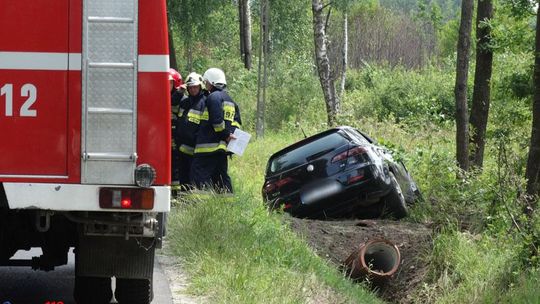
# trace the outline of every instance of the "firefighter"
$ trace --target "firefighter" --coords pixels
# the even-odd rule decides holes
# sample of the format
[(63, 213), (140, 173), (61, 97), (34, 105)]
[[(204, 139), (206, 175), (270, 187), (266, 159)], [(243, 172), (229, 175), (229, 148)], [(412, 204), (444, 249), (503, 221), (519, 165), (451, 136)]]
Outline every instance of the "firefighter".
[(237, 105), (226, 91), (226, 80), (224, 72), (217, 68), (210, 68), (204, 73), (203, 77), (206, 88), (209, 94), (206, 100), (206, 110), (208, 113), (208, 120), (201, 120), (199, 131), (197, 135), (193, 161), (190, 173), (191, 180), (197, 188), (213, 188), (219, 192), (233, 192), (231, 180), (228, 174), (228, 163), (226, 147), (227, 143), (234, 138), (233, 134), (235, 129), (241, 126), (240, 112)]
[(171, 92), (171, 137), (172, 135), (171, 142), (172, 151), (171, 154), (171, 176), (173, 184), (177, 184), (179, 181), (178, 163), (179, 159), (179, 155), (177, 143), (175, 142), (176, 126), (176, 122), (179, 112), (179, 103), (187, 98), (184, 94), (185, 88), (181, 74), (175, 70), (171, 68), (169, 71), (169, 77)]
[(197, 133), (202, 120), (208, 120), (208, 112), (205, 111), (205, 104), (206, 96), (203, 89), (203, 79), (200, 74), (193, 72), (187, 76), (185, 85), (187, 86), (188, 97), (179, 102), (180, 111), (176, 123), (176, 135), (175, 139), (179, 153), (178, 166), (180, 190), (188, 190), (190, 187), (190, 171), (194, 153)]

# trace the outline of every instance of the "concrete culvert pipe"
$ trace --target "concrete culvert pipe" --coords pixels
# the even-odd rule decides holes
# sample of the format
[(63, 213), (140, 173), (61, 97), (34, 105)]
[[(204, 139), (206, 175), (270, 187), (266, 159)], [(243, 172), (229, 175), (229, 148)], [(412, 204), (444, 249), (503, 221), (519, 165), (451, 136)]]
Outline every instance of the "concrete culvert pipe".
[(391, 278), (396, 272), (401, 262), (401, 258), (399, 250), (396, 245), (389, 241), (384, 239), (374, 239), (362, 244), (348, 257), (344, 263), (348, 270), (347, 274), (354, 279), (360, 279), (367, 278), (375, 283), (382, 283)]

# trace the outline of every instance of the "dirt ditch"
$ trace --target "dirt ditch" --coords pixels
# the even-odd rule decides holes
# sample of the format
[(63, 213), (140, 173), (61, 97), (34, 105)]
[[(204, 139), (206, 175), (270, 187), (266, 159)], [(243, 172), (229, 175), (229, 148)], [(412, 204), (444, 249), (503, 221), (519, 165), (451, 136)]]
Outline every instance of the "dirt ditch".
[(386, 301), (393, 303), (412, 303), (411, 294), (420, 287), (427, 274), (427, 266), (425, 262), (425, 256), (430, 253), (432, 244), (431, 229), (421, 224), (386, 220), (357, 220), (327, 221), (290, 218), (290, 224), (293, 230), (306, 240), (318, 255), (328, 260), (337, 267), (362, 243), (374, 238), (384, 238), (396, 244), (401, 254), (401, 264), (395, 276), (383, 286), (378, 289), (378, 294)]

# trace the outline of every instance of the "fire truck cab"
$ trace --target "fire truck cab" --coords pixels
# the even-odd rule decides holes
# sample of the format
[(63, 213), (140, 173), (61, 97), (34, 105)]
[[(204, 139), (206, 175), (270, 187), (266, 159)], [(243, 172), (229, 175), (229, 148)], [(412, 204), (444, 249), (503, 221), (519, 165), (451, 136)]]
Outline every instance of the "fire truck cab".
[[(77, 303), (109, 303), (112, 295), (111, 276), (116, 278), (115, 296), (119, 303), (150, 303), (152, 296), (152, 277), (155, 249), (159, 248), (164, 232), (166, 214), (170, 209), (170, 92), (167, 73), (169, 65), (166, 6), (165, 0), (0, 0), (0, 266), (27, 266), (47, 272), (67, 263), (68, 250), (75, 248), (75, 278), (74, 296)], [(27, 250), (39, 246), (44, 254), (31, 260), (15, 260), (11, 257), (19, 250)]]

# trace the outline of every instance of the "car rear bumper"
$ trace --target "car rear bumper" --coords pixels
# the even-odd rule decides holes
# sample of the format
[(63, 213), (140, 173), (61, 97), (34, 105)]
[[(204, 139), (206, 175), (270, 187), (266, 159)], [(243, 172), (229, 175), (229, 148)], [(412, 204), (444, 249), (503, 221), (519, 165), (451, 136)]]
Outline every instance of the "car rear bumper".
[[(33, 183), (3, 183), (8, 203), (8, 209), (38, 209), (64, 211), (83, 211), (130, 212), (135, 210), (129, 209), (104, 209), (99, 207), (99, 190), (103, 185), (58, 184)], [(170, 186), (153, 186), (154, 192), (154, 207), (150, 210), (136, 210), (142, 212), (170, 212)], [(108, 184), (107, 188), (112, 188)], [(118, 186), (124, 188), (126, 186)]]
[(302, 190), (292, 195), (280, 199), (280, 204), (285, 206), (284, 210), (292, 215), (302, 217), (318, 217), (319, 215), (330, 216), (334, 215), (345, 216), (348, 214), (353, 215), (357, 213), (359, 209), (373, 207), (390, 191), (391, 187), (383, 177), (379, 174), (366, 174), (365, 178), (348, 185), (347, 182), (349, 174), (345, 172), (336, 177), (327, 180), (337, 182), (341, 185), (341, 190), (337, 193), (326, 196), (314, 201), (308, 202), (303, 201), (302, 196)]

